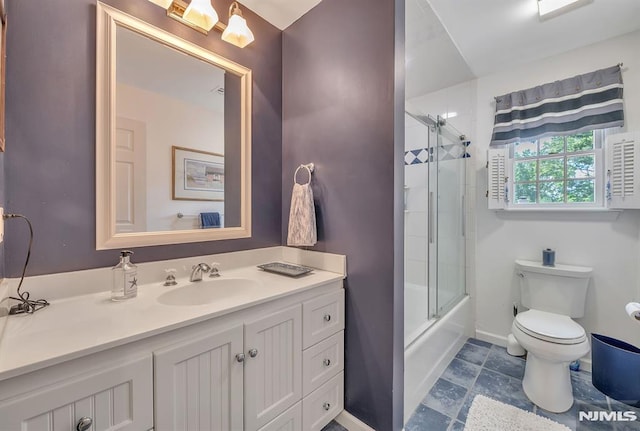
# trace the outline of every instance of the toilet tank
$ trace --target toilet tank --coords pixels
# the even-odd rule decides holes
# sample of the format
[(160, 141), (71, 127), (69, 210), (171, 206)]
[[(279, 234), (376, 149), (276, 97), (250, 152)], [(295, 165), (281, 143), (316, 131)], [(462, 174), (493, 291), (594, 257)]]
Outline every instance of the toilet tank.
[(560, 314), (575, 318), (583, 317), (585, 309), (586, 292), (593, 269), (588, 267), (573, 266), (558, 264), (553, 267), (544, 266), (539, 262), (520, 260), (516, 260), (516, 272), (520, 282), (521, 304), (528, 308)]

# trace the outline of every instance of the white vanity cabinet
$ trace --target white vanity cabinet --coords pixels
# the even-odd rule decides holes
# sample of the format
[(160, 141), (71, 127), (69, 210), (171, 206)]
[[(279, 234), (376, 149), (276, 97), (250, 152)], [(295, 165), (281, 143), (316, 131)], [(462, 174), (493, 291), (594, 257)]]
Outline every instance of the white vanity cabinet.
[(60, 381), (4, 401), (0, 402), (0, 431), (65, 431), (76, 430), (105, 431), (109, 430), (130, 431), (149, 430), (153, 425), (152, 368), (151, 355), (139, 359), (119, 364), (109, 368), (81, 374), (72, 379)]
[(115, 347), (106, 349), (0, 382), (0, 431), (76, 431), (81, 420), (90, 421), (87, 431), (123, 430), (128, 431), (206, 431), (319, 431), (343, 410), (344, 292), (339, 281), (309, 289), (296, 295), (286, 296), (209, 319), (199, 321)]
[(243, 329), (241, 325), (209, 336), (196, 338), (154, 352), (155, 413), (155, 431), (198, 430), (243, 430), (243, 365), (242, 361), (243, 343)]
[(245, 324), (245, 430), (255, 431), (267, 424), (302, 398), (302, 305), (297, 305)]
[(210, 335), (185, 341), (154, 352), (155, 372), (155, 431), (195, 430), (220, 431), (251, 430), (256, 431), (280, 415), (302, 398), (302, 324), (301, 305), (295, 305), (239, 326)]

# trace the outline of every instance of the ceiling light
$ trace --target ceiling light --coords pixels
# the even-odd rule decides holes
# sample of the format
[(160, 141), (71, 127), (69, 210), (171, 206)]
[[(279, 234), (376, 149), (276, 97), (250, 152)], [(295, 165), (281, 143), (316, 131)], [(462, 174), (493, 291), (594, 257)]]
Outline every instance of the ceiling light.
[(235, 45), (241, 48), (243, 48), (254, 40), (254, 35), (247, 25), (246, 20), (243, 18), (242, 13), (237, 2), (233, 2), (229, 9), (229, 18), (227, 26), (221, 36), (222, 40)]
[(187, 7), (182, 17), (186, 21), (206, 31), (211, 30), (218, 21), (218, 16), (215, 10), (212, 6), (210, 0), (191, 0), (191, 3)]
[(459, 114), (456, 112), (446, 112), (448, 113), (444, 113), (439, 117), (446, 119), (452, 118), (457, 116)]
[(591, 2), (593, 0), (538, 0), (538, 9), (540, 20), (546, 20), (567, 12)]

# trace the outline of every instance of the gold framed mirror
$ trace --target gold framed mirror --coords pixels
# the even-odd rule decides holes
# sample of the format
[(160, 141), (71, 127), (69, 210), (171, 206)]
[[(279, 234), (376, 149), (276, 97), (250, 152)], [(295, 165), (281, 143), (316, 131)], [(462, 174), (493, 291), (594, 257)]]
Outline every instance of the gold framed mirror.
[(107, 5), (97, 2), (96, 116), (96, 249), (124, 248), (251, 237), (251, 70)]

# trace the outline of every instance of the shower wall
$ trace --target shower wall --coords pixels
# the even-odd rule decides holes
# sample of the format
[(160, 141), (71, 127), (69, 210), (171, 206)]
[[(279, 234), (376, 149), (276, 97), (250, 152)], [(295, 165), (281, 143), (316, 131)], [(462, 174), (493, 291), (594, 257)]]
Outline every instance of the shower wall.
[(428, 148), (429, 128), (405, 113), (405, 259), (405, 345), (415, 336), (411, 336), (429, 319), (427, 282), (428, 280), (428, 176)]

